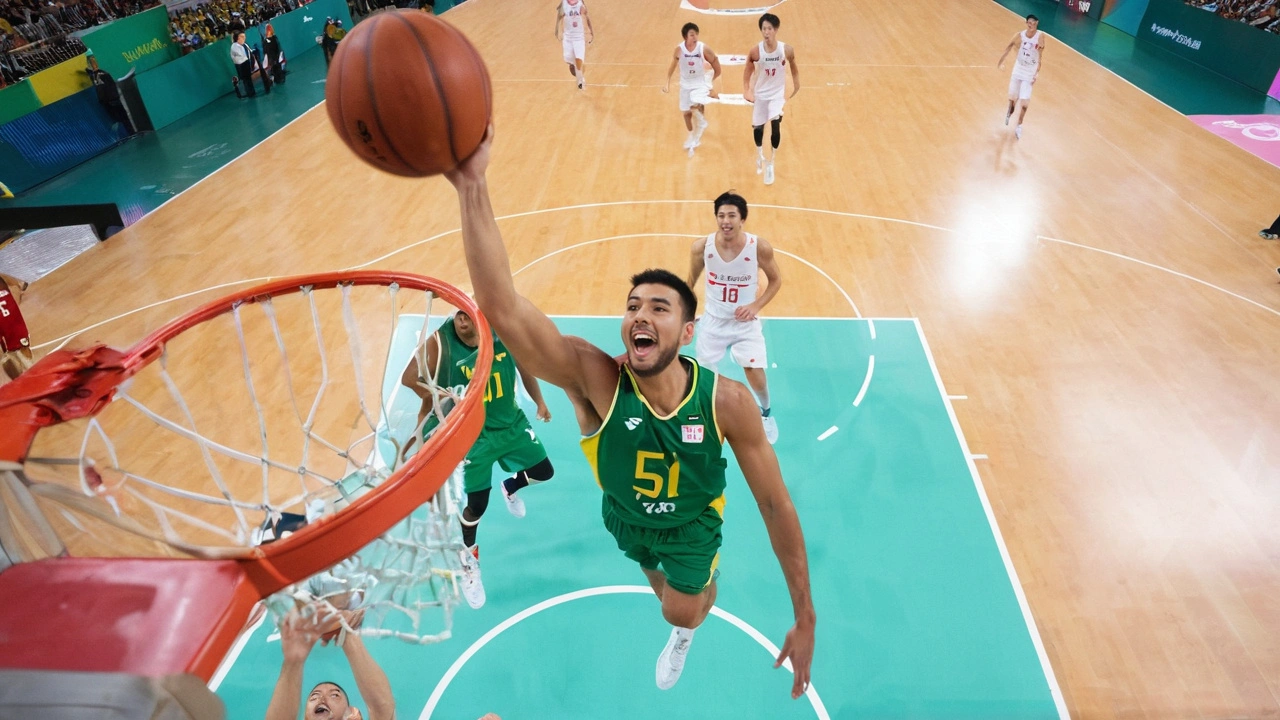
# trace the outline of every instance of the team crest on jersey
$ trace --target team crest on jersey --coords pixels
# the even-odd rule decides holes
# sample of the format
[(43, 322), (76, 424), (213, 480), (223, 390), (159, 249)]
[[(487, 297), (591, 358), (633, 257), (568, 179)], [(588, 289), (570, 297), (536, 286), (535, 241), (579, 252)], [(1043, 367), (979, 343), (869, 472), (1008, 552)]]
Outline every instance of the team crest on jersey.
[(682, 425), (682, 440), (686, 443), (702, 443), (704, 439), (705, 426), (700, 424), (698, 425)]

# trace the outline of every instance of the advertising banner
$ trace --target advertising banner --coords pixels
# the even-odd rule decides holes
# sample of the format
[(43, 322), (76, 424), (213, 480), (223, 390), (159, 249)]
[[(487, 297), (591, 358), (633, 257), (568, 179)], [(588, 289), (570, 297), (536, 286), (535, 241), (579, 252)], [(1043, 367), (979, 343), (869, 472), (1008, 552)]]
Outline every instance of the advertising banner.
[(1258, 30), (1246, 24), (1227, 20), (1212, 13), (1187, 5), (1181, 0), (1150, 0), (1137, 37), (1206, 67), (1263, 93), (1269, 91), (1280, 67), (1280, 36)]
[(83, 35), (82, 40), (88, 49), (94, 53), (100, 67), (114, 78), (123, 77), (132, 68), (141, 73), (178, 58), (181, 54), (179, 48), (174, 44), (169, 28), (169, 18), (166, 6), (161, 6), (103, 25)]

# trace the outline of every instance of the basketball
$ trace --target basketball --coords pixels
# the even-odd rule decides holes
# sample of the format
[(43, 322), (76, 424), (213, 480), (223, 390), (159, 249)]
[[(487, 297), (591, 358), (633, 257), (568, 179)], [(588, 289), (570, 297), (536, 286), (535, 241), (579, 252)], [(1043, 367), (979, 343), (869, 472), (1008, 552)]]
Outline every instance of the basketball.
[(375, 14), (359, 24), (340, 41), (327, 74), (325, 96), (329, 119), (343, 141), (363, 160), (384, 171), (410, 177), (432, 176), (451, 170), (477, 150), (491, 119), (492, 99), (489, 75), (479, 54), (466, 37), (448, 23), (419, 11), (398, 10)]

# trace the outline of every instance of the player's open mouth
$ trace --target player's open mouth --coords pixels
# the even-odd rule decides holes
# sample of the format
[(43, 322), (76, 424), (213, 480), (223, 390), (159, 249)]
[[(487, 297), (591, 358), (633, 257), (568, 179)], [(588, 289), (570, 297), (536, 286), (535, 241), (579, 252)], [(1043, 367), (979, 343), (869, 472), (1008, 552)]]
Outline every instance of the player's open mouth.
[(313, 715), (318, 718), (327, 718), (331, 717), (330, 709), (324, 704), (322, 703), (317, 705), (313, 712)]
[(655, 335), (650, 331), (642, 329), (636, 329), (632, 335), (632, 343), (636, 356), (642, 358), (647, 356), (651, 351), (657, 347), (657, 340)]

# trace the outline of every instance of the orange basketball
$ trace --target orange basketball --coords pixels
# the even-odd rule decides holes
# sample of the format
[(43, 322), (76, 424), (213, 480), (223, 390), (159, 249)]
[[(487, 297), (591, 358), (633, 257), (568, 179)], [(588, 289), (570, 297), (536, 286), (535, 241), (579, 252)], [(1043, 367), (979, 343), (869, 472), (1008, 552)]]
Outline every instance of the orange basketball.
[(491, 118), (492, 100), (489, 75), (478, 52), (459, 31), (443, 21), (419, 11), (399, 10), (378, 13), (361, 22), (340, 41), (328, 72), (326, 84), (326, 106), (330, 120), (340, 136), (359, 157), (378, 168), (401, 176), (426, 177), (449, 171), (472, 154), (481, 142)]

